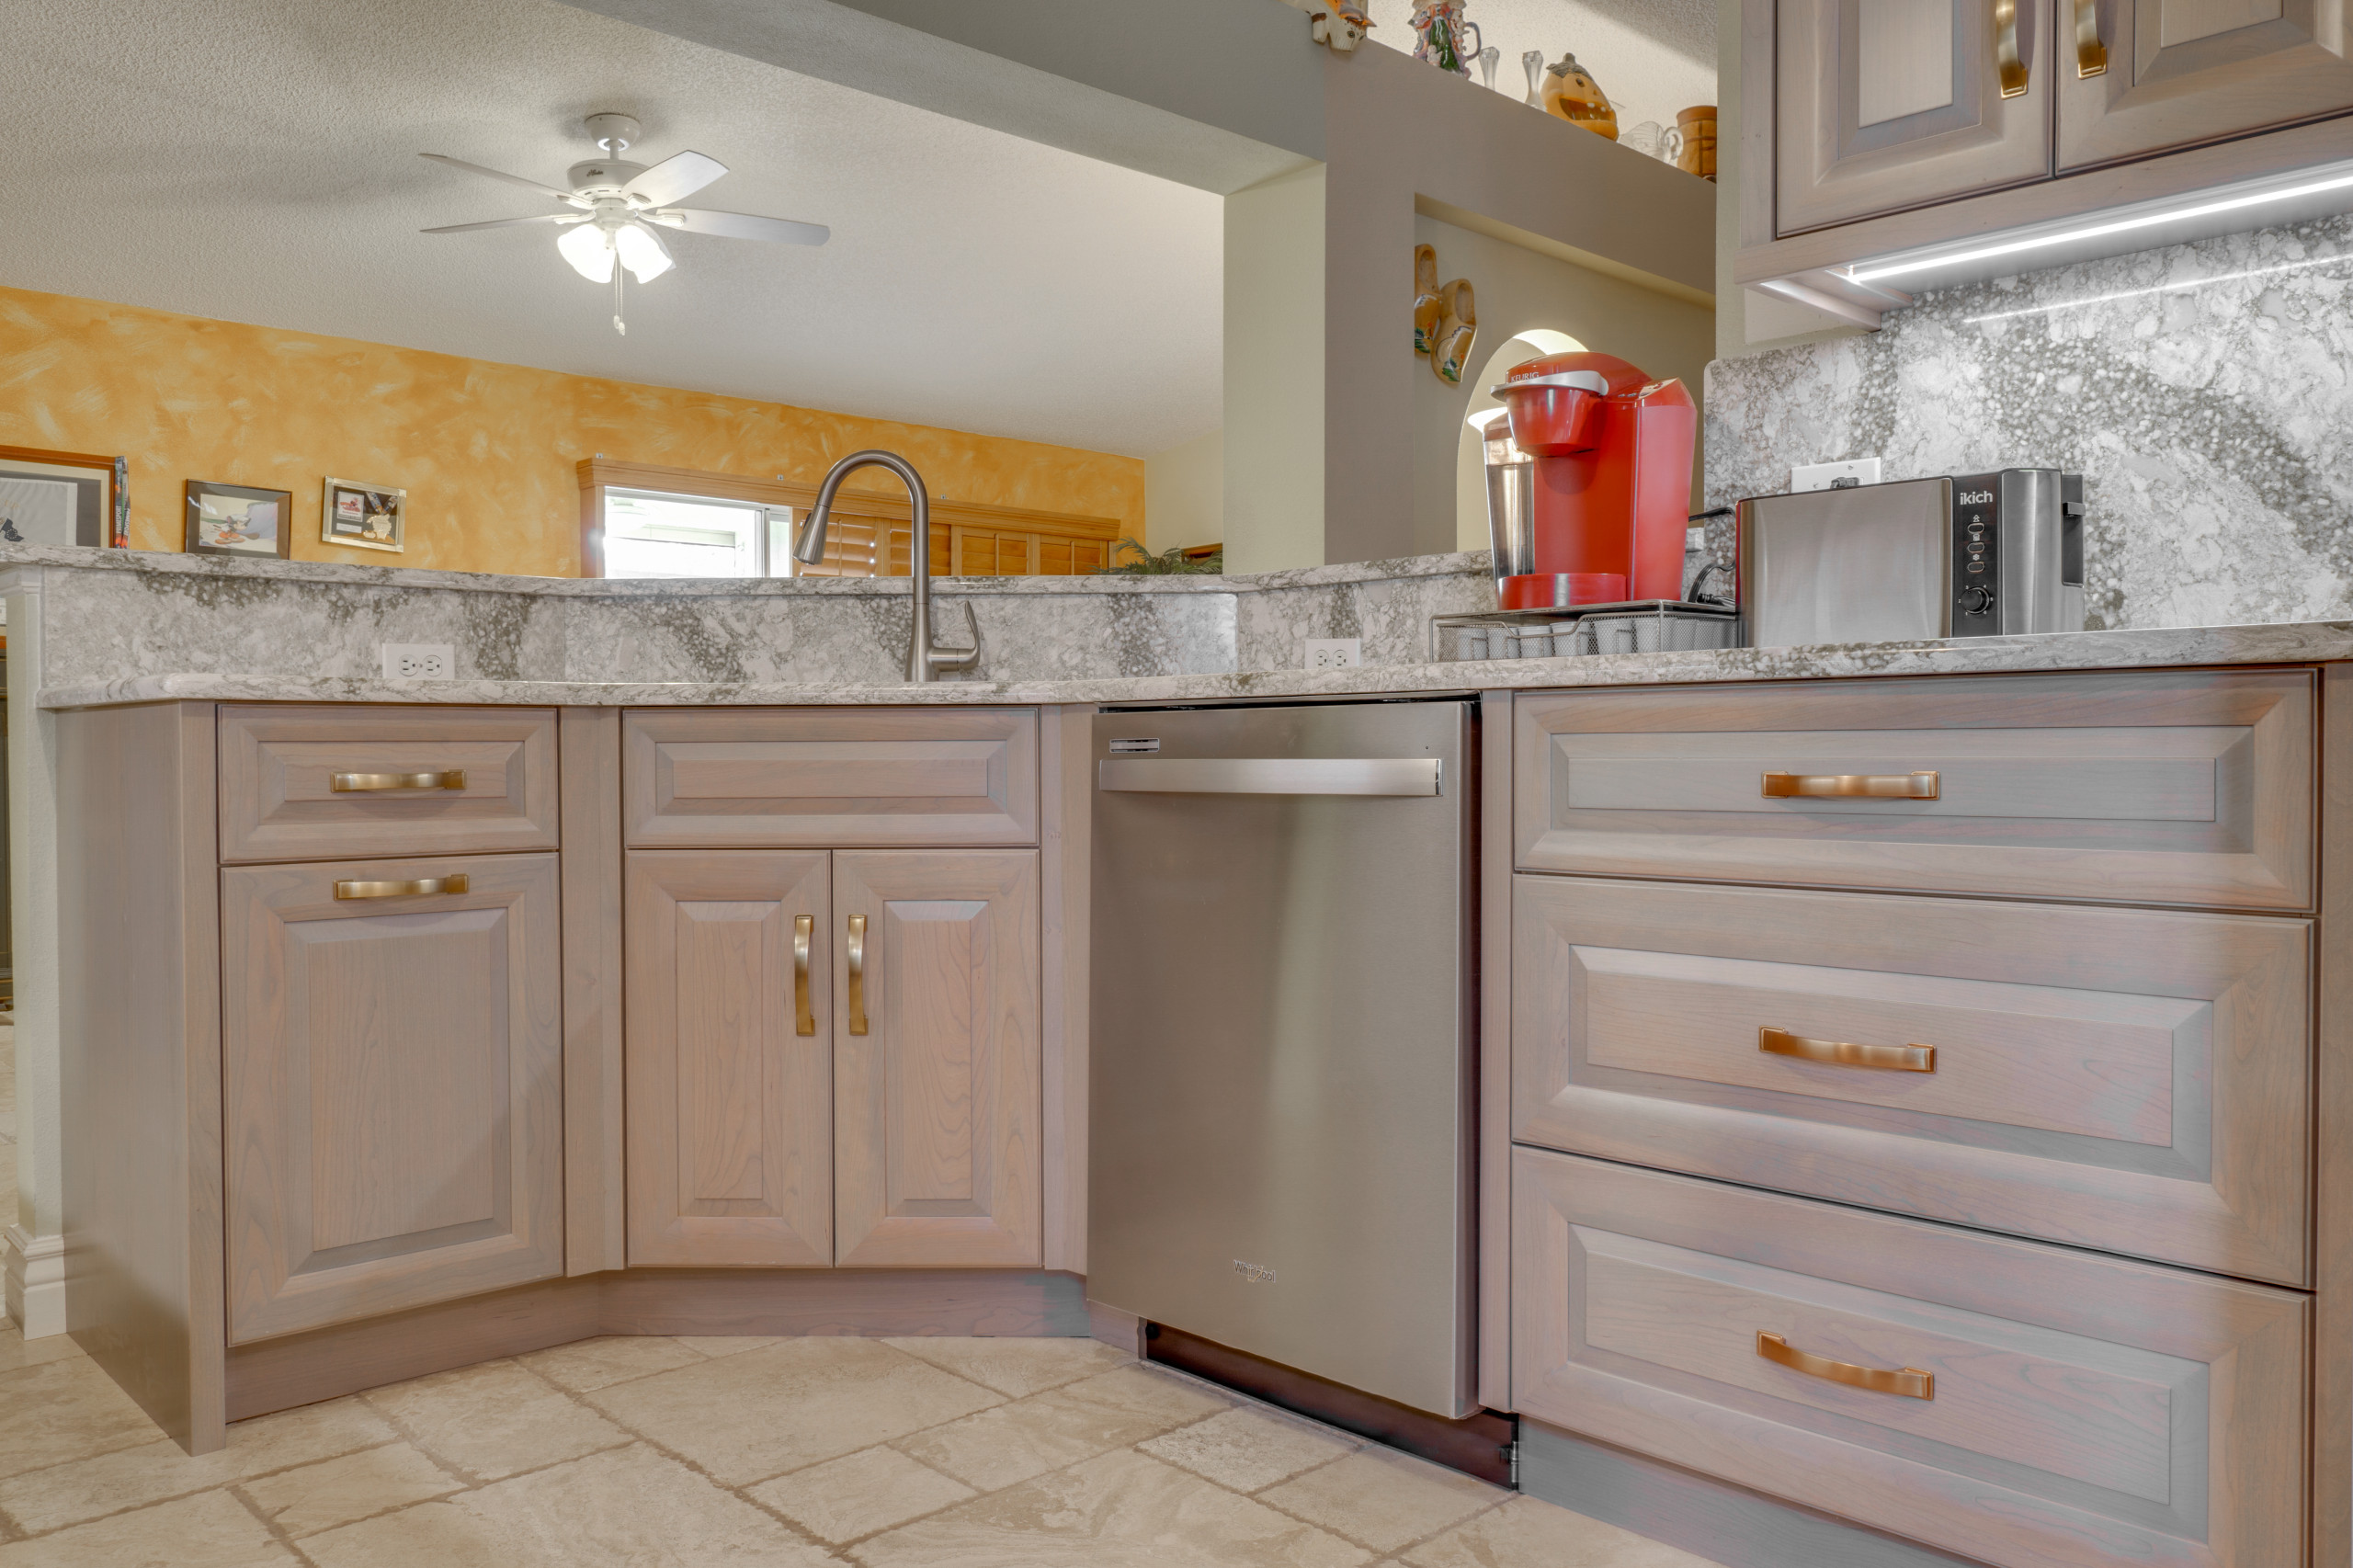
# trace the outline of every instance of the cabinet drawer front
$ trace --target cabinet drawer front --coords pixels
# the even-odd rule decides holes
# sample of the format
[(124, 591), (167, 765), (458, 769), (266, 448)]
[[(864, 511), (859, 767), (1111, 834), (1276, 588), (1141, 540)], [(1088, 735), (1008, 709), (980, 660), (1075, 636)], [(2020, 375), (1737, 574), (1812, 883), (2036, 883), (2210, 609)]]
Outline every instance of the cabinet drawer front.
[(228, 869), (222, 873), (222, 1037), (230, 1341), (239, 1343), (471, 1295), (560, 1274), (563, 1268), (561, 993), (556, 856), (534, 855), (361, 861)]
[(2302, 1562), (2307, 1299), (2301, 1294), (1523, 1148), (1514, 1151), (1514, 1394), (1521, 1414), (2005, 1568), (2128, 1562), (2180, 1568), (2281, 1568)]
[[(1519, 876), (1514, 885), (1515, 1140), (2294, 1285), (2306, 1283), (2310, 1165), (2309, 922), (2296, 919)], [(1872, 1065), (1915, 1046), (1906, 1066)]]
[[(2047, 898), (2299, 910), (2311, 906), (2314, 711), (2309, 671), (2297, 670), (2009, 676), (1571, 693), (1516, 702), (1516, 856), (1524, 869), (1998, 893)], [(1767, 791), (1846, 776), (1904, 781), (1933, 773), (1932, 798), (1774, 795)]]
[(1031, 710), (747, 710), (633, 712), (625, 720), (625, 825), (631, 846), (824, 847), (937, 845), (1029, 845), (1038, 841), (1037, 715)]
[(390, 855), (426, 855), (551, 849), (558, 846), (556, 720), (551, 710), (437, 707), (270, 706), (222, 707), (219, 718), (221, 858), (230, 863)]

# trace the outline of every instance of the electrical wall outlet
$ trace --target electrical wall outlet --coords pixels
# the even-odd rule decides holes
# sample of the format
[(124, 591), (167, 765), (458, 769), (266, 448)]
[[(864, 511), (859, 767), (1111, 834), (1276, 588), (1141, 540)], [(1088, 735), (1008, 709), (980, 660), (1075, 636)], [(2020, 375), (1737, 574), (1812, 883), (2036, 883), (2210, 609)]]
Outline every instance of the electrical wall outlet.
[(380, 645), (382, 676), (392, 679), (452, 679), (455, 672), (454, 647), (449, 644), (387, 644)]
[(1310, 639), (1306, 641), (1306, 668), (1313, 670), (1325, 670), (1358, 667), (1362, 665), (1361, 640), (1357, 638), (1343, 639)]
[(1874, 457), (1849, 460), (1797, 466), (1791, 470), (1791, 492), (1798, 493), (1881, 483), (1881, 459)]

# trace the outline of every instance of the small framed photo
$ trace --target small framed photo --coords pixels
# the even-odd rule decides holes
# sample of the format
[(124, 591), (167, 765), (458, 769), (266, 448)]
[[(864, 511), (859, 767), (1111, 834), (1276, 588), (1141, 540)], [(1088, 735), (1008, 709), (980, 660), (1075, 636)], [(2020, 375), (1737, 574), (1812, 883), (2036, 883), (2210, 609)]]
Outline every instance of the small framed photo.
[(187, 507), (185, 550), (189, 553), (284, 559), (290, 557), (291, 493), (190, 480), (186, 484)]
[(324, 484), (322, 538), (324, 543), (397, 552), (404, 550), (405, 489), (328, 478)]
[(128, 548), (127, 461), (125, 458), (0, 446), (0, 543)]

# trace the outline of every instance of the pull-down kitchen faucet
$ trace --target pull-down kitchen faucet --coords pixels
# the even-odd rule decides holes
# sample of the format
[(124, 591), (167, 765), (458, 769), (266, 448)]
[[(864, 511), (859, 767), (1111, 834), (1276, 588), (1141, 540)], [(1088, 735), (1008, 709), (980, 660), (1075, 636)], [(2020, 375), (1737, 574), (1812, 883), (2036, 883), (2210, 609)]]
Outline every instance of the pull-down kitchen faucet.
[[(871, 449), (852, 453), (835, 463), (824, 480), (814, 505), (796, 533), (791, 554), (803, 563), (815, 564), (823, 559), (830, 510), (840, 483), (847, 474), (867, 465), (885, 468), (898, 475), (910, 492), (912, 509), (910, 556), (913, 608), (906, 678), (910, 683), (928, 683), (936, 672), (964, 672), (978, 666), (982, 641), (970, 602), (962, 605), (973, 642), (968, 650), (935, 646), (931, 640), (928, 505), (926, 490), (919, 474), (906, 460), (895, 453)], [(878, 539), (878, 566), (882, 551)]]

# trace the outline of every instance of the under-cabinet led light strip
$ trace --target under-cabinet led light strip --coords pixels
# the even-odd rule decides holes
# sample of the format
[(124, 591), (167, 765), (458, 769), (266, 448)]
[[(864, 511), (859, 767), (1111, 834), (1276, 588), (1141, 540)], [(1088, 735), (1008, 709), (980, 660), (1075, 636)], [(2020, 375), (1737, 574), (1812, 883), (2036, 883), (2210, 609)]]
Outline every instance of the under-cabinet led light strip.
[(1960, 252), (1898, 259), (1877, 265), (1865, 265), (1844, 273), (1851, 282), (1861, 283), (1941, 267), (1958, 266), (2177, 222), (2270, 203), (2353, 187), (2353, 172), (2339, 172), (2325, 177), (2291, 186), (2250, 192), (2179, 208), (2170, 208), (2049, 233), (2038, 234)]
[(2185, 291), (2221, 283), (2336, 264), (2353, 263), (2353, 253), (2348, 253), (2146, 287), (2085, 298), (2017, 309), (1965, 318), (1965, 324), (1984, 324), (2151, 295)]

